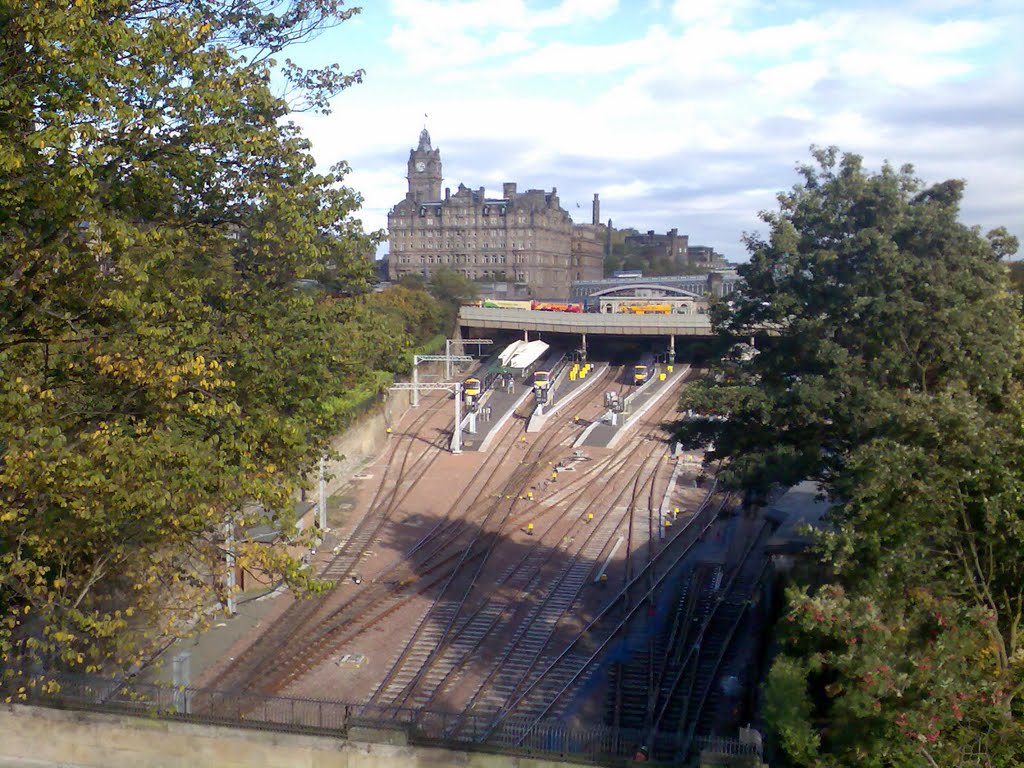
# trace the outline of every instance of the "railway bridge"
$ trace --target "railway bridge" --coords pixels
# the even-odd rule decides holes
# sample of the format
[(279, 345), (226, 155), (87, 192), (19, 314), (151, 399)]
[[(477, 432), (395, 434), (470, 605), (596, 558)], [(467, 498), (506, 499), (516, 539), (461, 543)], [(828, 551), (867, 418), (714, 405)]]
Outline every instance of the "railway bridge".
[(709, 315), (701, 313), (679, 314), (568, 313), (462, 306), (459, 315), (460, 332), (464, 338), (477, 338), (483, 336), (516, 336), (528, 339), (538, 338), (571, 340), (577, 342), (574, 346), (586, 352), (589, 341), (599, 339), (609, 340), (633, 338), (663, 339), (670, 354), (674, 357), (677, 338), (693, 340), (709, 339), (714, 336)]
[(709, 314), (630, 314), (550, 312), (463, 306), (459, 314), (459, 323), (465, 332), (519, 331), (530, 334), (559, 334), (593, 336), (670, 337), (677, 336), (711, 338), (713, 334)]

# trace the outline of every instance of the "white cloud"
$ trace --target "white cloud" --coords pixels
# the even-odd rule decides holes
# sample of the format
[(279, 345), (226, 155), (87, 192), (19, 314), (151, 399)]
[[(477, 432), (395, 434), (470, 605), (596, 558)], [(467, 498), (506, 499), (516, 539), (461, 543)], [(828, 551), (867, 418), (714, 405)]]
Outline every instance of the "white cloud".
[(646, 197), (650, 195), (654, 189), (653, 185), (647, 182), (638, 180), (635, 180), (625, 184), (611, 184), (602, 188), (601, 192), (607, 198), (615, 199), (619, 201), (627, 201), (633, 199)]
[(688, 24), (708, 22), (718, 25), (728, 25), (737, 17), (757, 5), (753, 0), (676, 0), (672, 7), (672, 17), (681, 23)]
[(658, 61), (676, 41), (669, 36), (664, 27), (649, 28), (643, 38), (616, 43), (599, 45), (572, 44), (558, 41), (533, 50), (529, 53), (503, 66), (495, 75), (539, 75), (572, 74), (596, 76), (630, 69)]
[[(896, 4), (857, 11), (804, 4), (801, 17), (773, 12), (769, 25), (755, 19), (765, 7), (741, 0), (694, 2), (621, 4), (608, 0), (570, 0), (541, 4), (533, 0), (394, 0), (387, 48), (364, 84), (338, 97), (338, 112), (328, 120), (300, 115), (322, 166), (346, 157), (355, 168), (349, 182), (366, 196), (366, 225), (384, 227), (386, 211), (405, 194), (405, 162), (427, 112), (434, 144), (442, 149), (446, 185), (497, 188), (502, 181), (558, 190), (574, 217), (576, 200), (588, 214), (593, 191), (601, 192), (603, 215), (624, 226), (663, 230), (674, 227), (739, 258), (738, 233), (757, 227), (756, 211), (773, 205), (773, 193), (794, 183), (793, 164), (807, 159), (808, 144), (833, 144), (864, 155), (870, 168), (885, 160), (915, 162), (927, 180), (961, 176), (969, 181), (964, 213), (987, 227), (1005, 223), (1023, 236), (1024, 132), (1019, 95), (1024, 86), (1014, 68), (998, 63), (1022, 31), (1022, 16), (1003, 3), (999, 17), (972, 7), (969, 19)], [(599, 39), (584, 33), (599, 28)]]
[(389, 46), (413, 64), (437, 67), (472, 63), (529, 49), (534, 44), (529, 40), (530, 34), (538, 30), (606, 19), (618, 9), (618, 0), (563, 0), (555, 7), (539, 11), (524, 0), (462, 0), (455, 2), (440, 0), (392, 0), (392, 15), (396, 22), (388, 39)]

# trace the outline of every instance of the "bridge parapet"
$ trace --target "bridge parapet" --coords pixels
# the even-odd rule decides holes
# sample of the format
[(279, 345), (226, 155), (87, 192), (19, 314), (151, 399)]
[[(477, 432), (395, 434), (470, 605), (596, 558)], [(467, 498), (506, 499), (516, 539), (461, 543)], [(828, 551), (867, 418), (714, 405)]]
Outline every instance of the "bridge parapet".
[(566, 313), (462, 306), (460, 310), (459, 321), (461, 325), (483, 330), (513, 330), (556, 333), (582, 333), (590, 335), (633, 336), (686, 336), (713, 337), (709, 315), (703, 314), (686, 315), (680, 314), (659, 315), (655, 314), (634, 315), (630, 314)]

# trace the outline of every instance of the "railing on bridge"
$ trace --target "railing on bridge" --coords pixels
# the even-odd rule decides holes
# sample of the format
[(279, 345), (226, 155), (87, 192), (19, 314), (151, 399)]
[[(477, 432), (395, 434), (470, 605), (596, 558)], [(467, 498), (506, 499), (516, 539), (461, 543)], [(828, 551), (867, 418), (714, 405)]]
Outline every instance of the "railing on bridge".
[[(279, 731), (345, 737), (353, 727), (404, 731), (410, 743), (468, 750), (481, 749), (519, 754), (544, 754), (593, 765), (614, 758), (631, 758), (649, 734), (640, 730), (597, 725), (580, 729), (555, 720), (538, 722), (531, 717), (510, 717), (492, 731), (493, 716), (382, 706), (378, 707), (348, 702), (212, 690), (205, 688), (177, 687), (134, 681), (120, 681), (98, 676), (59, 674), (60, 693), (51, 694), (35, 693), (27, 703), (51, 706)], [(700, 748), (727, 746), (727, 753), (738, 754), (733, 739), (698, 740)], [(457, 721), (463, 723), (457, 737), (451, 737), (451, 725)], [(663, 734), (664, 739), (680, 738), (683, 734)]]

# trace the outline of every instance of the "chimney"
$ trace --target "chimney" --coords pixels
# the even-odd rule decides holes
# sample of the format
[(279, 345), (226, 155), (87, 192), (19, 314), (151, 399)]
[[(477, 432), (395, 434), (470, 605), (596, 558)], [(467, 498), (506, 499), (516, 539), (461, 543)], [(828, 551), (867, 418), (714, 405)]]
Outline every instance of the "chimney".
[(592, 223), (595, 227), (600, 224), (600, 207), (599, 194), (595, 192), (592, 207)]
[(446, 187), (445, 190), (445, 200), (448, 201), (450, 200), (450, 187)]

